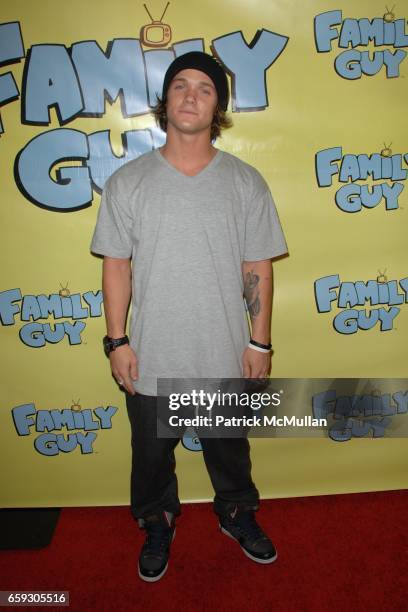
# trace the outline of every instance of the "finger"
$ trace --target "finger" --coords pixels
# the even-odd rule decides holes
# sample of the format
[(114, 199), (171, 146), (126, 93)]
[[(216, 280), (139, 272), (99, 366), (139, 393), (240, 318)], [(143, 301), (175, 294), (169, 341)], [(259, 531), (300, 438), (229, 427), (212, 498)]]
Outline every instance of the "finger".
[(122, 385), (123, 383), (123, 378), (119, 372), (115, 370), (112, 370), (112, 374), (118, 385)]
[(130, 395), (134, 395), (136, 393), (135, 392), (132, 380), (129, 377), (125, 377), (122, 383), (122, 385)]
[(138, 372), (137, 361), (135, 360), (136, 361), (132, 361), (130, 368), (130, 376), (132, 380), (137, 380), (138, 378)]
[(243, 374), (244, 378), (251, 378), (251, 367), (249, 363), (248, 362), (244, 362), (244, 369)]
[(118, 371), (116, 370), (112, 372), (115, 379), (118, 385), (123, 388), (127, 388), (126, 385), (126, 376), (125, 376)]
[(124, 381), (122, 377), (118, 375), (119, 376), (115, 377), (117, 383), (120, 387), (124, 387)]
[(259, 367), (256, 371), (253, 372), (253, 378), (261, 378), (259, 379), (267, 378), (268, 374), (268, 370), (265, 369), (265, 366), (261, 366), (263, 367)]

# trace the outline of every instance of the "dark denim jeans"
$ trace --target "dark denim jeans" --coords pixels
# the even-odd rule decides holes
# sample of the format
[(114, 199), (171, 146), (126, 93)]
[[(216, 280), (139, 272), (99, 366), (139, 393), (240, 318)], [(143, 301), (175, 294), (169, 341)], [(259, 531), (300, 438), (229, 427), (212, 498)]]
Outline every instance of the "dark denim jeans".
[[(136, 520), (164, 510), (172, 513), (176, 516), (181, 513), (175, 469), (176, 465), (174, 450), (180, 440), (179, 438), (157, 438), (157, 398), (136, 393), (134, 396), (126, 395), (128, 413), (132, 434), (131, 512)], [(259, 504), (259, 494), (251, 478), (250, 446), (248, 440), (244, 438), (200, 438), (204, 459), (215, 493), (214, 502), (214, 512), (221, 517), (234, 509), (236, 505), (250, 507), (257, 511)]]

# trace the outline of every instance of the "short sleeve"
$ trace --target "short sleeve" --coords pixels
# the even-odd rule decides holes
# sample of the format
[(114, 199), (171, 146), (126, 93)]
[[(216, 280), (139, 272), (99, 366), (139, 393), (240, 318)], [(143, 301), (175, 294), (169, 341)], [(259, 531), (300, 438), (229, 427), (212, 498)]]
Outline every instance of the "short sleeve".
[(271, 194), (268, 188), (260, 194), (256, 196), (248, 205), (246, 221), (245, 236), (244, 261), (254, 261), (272, 258), (282, 255), (288, 252), (286, 242), (276, 208)]
[(133, 220), (127, 206), (127, 202), (116, 199), (111, 192), (107, 185), (103, 191), (96, 225), (91, 244), (91, 252), (115, 258), (129, 258), (132, 253), (131, 229), (133, 224)]

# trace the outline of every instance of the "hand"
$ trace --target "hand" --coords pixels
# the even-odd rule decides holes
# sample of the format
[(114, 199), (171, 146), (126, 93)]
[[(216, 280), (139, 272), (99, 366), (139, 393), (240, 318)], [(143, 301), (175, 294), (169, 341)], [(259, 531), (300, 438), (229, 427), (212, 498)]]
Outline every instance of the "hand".
[(109, 355), (112, 373), (118, 384), (126, 389), (129, 394), (134, 395), (135, 393), (132, 380), (138, 380), (138, 363), (136, 354), (128, 344), (117, 347), (114, 351), (112, 351)]
[(247, 346), (242, 356), (243, 370), (243, 378), (266, 378), (270, 372), (271, 366), (271, 353), (266, 353), (258, 351)]

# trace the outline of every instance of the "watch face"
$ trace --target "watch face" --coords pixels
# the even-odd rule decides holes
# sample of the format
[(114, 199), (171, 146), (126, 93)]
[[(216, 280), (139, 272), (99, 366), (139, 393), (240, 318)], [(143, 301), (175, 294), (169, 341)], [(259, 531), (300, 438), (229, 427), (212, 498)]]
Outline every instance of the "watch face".
[(112, 343), (107, 336), (103, 340), (103, 345), (106, 356), (109, 356), (109, 354), (112, 350), (113, 348)]
[(126, 335), (122, 337), (116, 339), (112, 339), (108, 336), (103, 337), (103, 342), (104, 350), (106, 355), (109, 356), (110, 352), (114, 351), (116, 348), (125, 344), (129, 344), (129, 340), (127, 336)]

